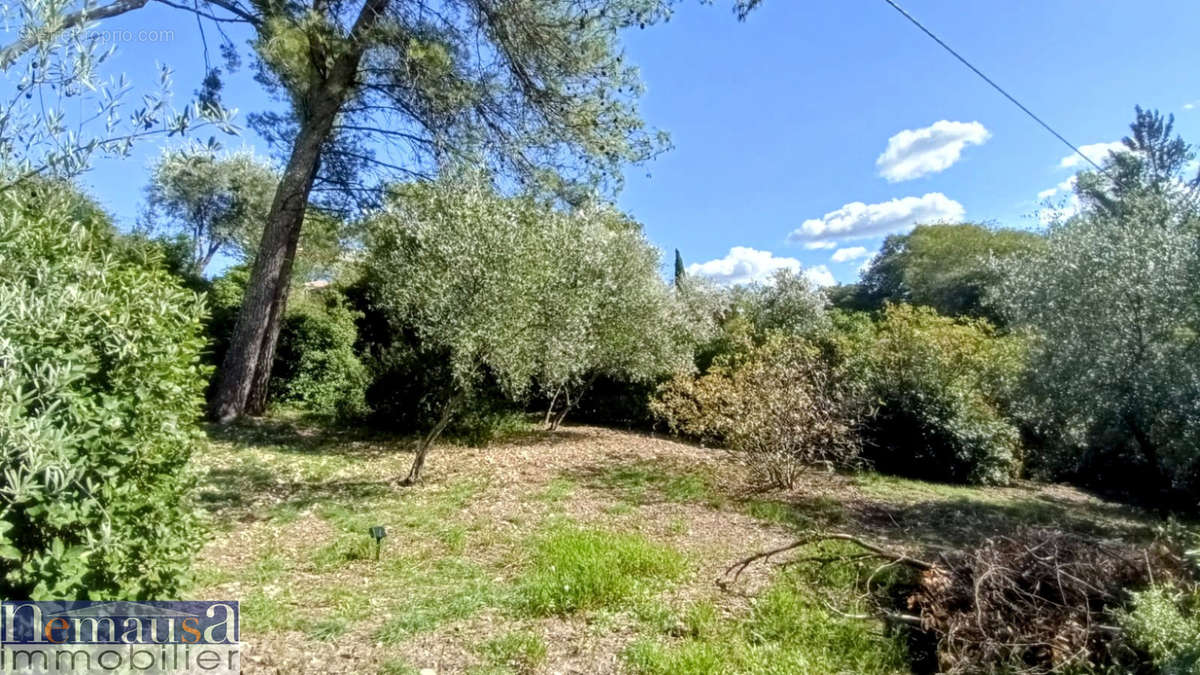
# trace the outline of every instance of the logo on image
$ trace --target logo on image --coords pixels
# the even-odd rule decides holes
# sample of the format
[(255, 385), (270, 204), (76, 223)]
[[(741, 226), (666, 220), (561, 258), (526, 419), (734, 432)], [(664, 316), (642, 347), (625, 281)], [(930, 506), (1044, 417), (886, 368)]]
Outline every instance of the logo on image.
[(0, 606), (0, 672), (52, 674), (121, 672), (126, 673), (215, 674), (240, 674), (239, 614), (237, 601), (172, 601), (168, 602), (88, 601), (57, 602), (3, 601)]

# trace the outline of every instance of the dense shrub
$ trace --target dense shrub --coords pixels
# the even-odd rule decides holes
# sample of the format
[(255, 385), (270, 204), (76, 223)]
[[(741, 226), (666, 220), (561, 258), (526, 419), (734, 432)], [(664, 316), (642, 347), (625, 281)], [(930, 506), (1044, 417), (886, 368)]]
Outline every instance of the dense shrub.
[(7, 598), (148, 598), (173, 596), (199, 542), (195, 511), (187, 497), (191, 483), (185, 470), (196, 436), (206, 370), (200, 365), (202, 303), (195, 294), (184, 290), (159, 265), (140, 266), (113, 254), (113, 232), (100, 218), (87, 218), (69, 194), (36, 191), (36, 195), (9, 192), (0, 197), (0, 414), (0, 448), (4, 478), (0, 490), (0, 595)]
[(697, 377), (681, 373), (662, 387), (651, 407), (674, 431), (696, 437), (718, 440), (739, 453), (748, 466), (769, 484), (792, 488), (806, 466), (819, 462), (844, 466), (856, 463), (860, 447), (856, 428), (861, 399), (841, 383), (813, 344), (796, 337), (775, 335), (759, 346), (751, 347), (736, 359), (731, 354), (717, 359), (707, 374)]
[(1165, 585), (1159, 585), (1132, 594), (1129, 608), (1116, 615), (1129, 644), (1148, 656), (1162, 675), (1200, 675), (1200, 596)]
[(1024, 365), (1025, 344), (1019, 337), (1000, 336), (983, 320), (957, 320), (940, 316), (932, 309), (890, 304), (875, 322), (861, 314), (841, 316), (837, 347), (843, 368), (876, 400), (876, 408), (865, 428), (866, 456), (882, 471), (938, 480), (995, 484), (1008, 482), (1018, 474), (1021, 466), (1020, 432), (1006, 415), (1006, 406), (1018, 384)]
[(701, 372), (706, 372), (718, 358), (736, 358), (749, 346), (763, 343), (770, 335), (779, 334), (814, 339), (825, 337), (831, 326), (826, 295), (805, 277), (790, 270), (783, 269), (776, 272), (768, 282), (730, 288), (715, 287), (689, 277), (680, 288), (680, 296), (691, 314), (699, 345), (696, 350), (695, 363)]
[(1174, 489), (1193, 492), (1189, 503), (1194, 509), (1200, 489), (1200, 322), (1200, 249), (1196, 245), (1200, 214), (1186, 212), (1172, 202), (1150, 191), (1143, 195), (1128, 196), (1117, 213), (1097, 207), (1072, 220), (1052, 225), (1047, 235), (1047, 252), (1011, 267), (1002, 298), (1012, 322), (1036, 332), (1023, 415), (1047, 440), (1047, 452), (1041, 459), (1053, 476), (1087, 480), (1144, 500)]
[(365, 395), (368, 382), (368, 372), (355, 352), (357, 314), (348, 307), (340, 294), (335, 289), (319, 289), (308, 293), (293, 305), (284, 319), (272, 375), (276, 401), (297, 405), (317, 416), (346, 421), (363, 417), (367, 411)]

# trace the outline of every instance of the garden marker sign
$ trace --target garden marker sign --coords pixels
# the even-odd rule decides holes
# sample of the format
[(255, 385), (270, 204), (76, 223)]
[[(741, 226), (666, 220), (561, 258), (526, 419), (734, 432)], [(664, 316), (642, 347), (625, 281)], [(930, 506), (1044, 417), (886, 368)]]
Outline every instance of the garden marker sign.
[(240, 626), (238, 601), (173, 601), (169, 602), (83, 601), (58, 602), (4, 601), (0, 603), (0, 673), (66, 674), (71, 673), (145, 673), (179, 675), (235, 675), (240, 673)]

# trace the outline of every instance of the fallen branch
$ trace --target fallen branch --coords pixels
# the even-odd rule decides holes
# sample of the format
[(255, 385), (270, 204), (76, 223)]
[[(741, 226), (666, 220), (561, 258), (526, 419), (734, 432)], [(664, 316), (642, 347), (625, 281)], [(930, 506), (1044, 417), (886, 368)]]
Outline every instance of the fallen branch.
[[(753, 564), (760, 561), (765, 562), (775, 556), (810, 544), (833, 540), (848, 541), (871, 553), (875, 557), (897, 564), (902, 564), (921, 571), (927, 571), (933, 568), (933, 564), (904, 554), (888, 550), (878, 545), (867, 542), (853, 535), (844, 533), (813, 534), (783, 546), (749, 556), (734, 563), (727, 568), (720, 578), (715, 583), (724, 590), (728, 585), (737, 583), (742, 573)], [(732, 572), (732, 580), (726, 581)]]

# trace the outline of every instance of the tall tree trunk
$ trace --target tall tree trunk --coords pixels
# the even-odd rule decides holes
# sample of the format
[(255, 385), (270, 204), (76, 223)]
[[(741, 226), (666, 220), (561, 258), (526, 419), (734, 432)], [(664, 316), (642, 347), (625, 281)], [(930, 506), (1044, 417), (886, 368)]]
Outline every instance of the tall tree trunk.
[[(213, 419), (223, 425), (245, 414), (257, 381), (261, 383), (254, 397), (254, 409), (265, 408), (270, 372), (301, 228), (323, 147), (330, 135), (336, 116), (352, 93), (368, 34), (386, 10), (389, 0), (366, 0), (350, 31), (351, 46), (335, 57), (315, 47), (311, 56), (327, 74), (323, 81), (314, 83), (298, 111), (301, 120), (300, 129), (274, 199), (221, 374), (211, 412)], [(332, 66), (327, 66), (326, 58), (332, 58)]]
[(276, 349), (282, 326), (282, 320), (286, 311), (290, 281), (299, 239), (300, 228), (296, 228), (295, 237), (288, 242), (288, 253), (285, 259), (284, 268), (281, 278), (283, 282), (277, 285), (274, 299), (269, 316), (268, 324), (255, 368), (254, 375), (244, 413), (253, 416), (259, 416), (265, 414), (269, 397), (270, 383)]
[(296, 247), (323, 146), (331, 130), (340, 102), (327, 99), (313, 109), (313, 115), (302, 125), (273, 201), (228, 351), (224, 361), (211, 413), (215, 422), (225, 424), (245, 414), (259, 371), (264, 369), (261, 405), (265, 407), (265, 391), (290, 278)]

